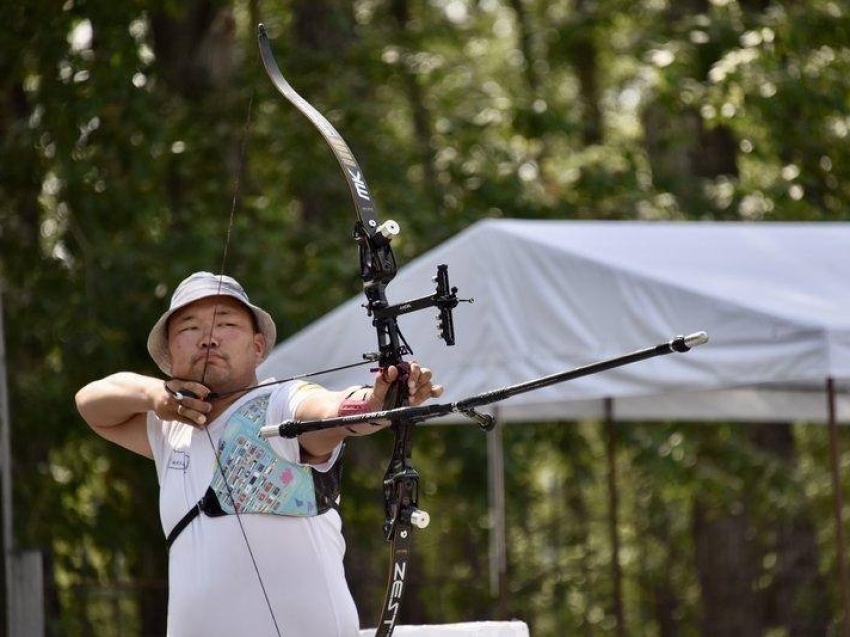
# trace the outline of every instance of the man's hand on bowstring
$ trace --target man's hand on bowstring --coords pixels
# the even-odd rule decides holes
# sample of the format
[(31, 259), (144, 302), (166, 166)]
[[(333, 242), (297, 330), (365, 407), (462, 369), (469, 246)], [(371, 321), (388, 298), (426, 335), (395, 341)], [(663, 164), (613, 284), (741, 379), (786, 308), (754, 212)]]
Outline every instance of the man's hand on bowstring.
[(196, 427), (204, 427), (209, 423), (208, 415), (212, 409), (212, 404), (205, 401), (211, 390), (198, 382), (175, 379), (165, 381), (163, 395), (156, 400), (155, 411), (158, 417), (165, 421), (178, 421)]
[[(443, 387), (432, 382), (432, 371), (428, 368), (423, 367), (417, 362), (413, 361), (403, 365), (401, 370), (394, 365), (378, 372), (375, 377), (374, 387), (369, 398), (370, 407), (375, 411), (384, 409), (384, 402), (392, 384), (399, 378), (399, 373), (404, 374), (404, 368), (407, 367), (407, 377), (406, 382), (408, 392), (407, 396), (408, 404), (412, 406), (418, 405), (431, 398), (436, 398), (442, 395), (444, 391)], [(404, 382), (404, 375), (401, 380)]]

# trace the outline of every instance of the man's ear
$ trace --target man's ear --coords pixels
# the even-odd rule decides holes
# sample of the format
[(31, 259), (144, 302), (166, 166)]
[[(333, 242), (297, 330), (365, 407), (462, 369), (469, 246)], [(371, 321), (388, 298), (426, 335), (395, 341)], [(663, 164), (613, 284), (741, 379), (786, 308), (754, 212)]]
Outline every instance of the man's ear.
[(259, 332), (254, 334), (253, 342), (258, 358), (258, 362), (263, 360), (265, 356), (266, 352), (266, 343), (265, 338), (263, 334)]

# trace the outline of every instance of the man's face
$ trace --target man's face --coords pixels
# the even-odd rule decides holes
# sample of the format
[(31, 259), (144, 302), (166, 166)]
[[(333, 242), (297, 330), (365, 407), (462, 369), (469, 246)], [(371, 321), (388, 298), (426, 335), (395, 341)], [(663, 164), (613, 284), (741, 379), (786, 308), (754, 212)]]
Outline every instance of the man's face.
[(261, 361), (265, 350), (265, 341), (263, 335), (255, 332), (250, 311), (236, 299), (225, 296), (201, 299), (175, 312), (168, 321), (168, 345), (172, 363), (172, 375), (176, 378), (190, 379), (201, 382), (214, 391), (221, 392), (240, 388), (256, 383), (256, 368)]

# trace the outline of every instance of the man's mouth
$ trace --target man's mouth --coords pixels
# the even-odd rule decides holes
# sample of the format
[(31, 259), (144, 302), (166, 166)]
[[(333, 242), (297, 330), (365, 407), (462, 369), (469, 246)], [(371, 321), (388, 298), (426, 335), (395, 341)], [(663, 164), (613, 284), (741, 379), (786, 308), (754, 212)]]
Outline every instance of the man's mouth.
[(206, 364), (211, 363), (217, 361), (224, 361), (227, 359), (225, 357), (219, 354), (215, 353), (204, 353), (193, 358), (193, 365), (200, 363)]

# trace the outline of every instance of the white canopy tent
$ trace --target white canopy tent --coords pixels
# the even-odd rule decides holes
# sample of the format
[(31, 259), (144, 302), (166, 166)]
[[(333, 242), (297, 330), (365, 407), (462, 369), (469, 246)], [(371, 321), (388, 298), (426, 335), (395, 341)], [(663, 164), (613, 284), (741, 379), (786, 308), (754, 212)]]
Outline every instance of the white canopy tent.
[[(850, 378), (850, 224), (829, 223), (801, 224), (613, 222), (485, 220), (403, 267), (387, 290), (391, 304), (433, 293), (428, 283), (438, 263), (448, 263), (451, 282), (459, 288), (459, 297), (475, 297), (474, 305), (461, 304), (455, 312), (457, 346), (448, 348), (434, 336), (434, 310), (401, 316), (399, 322), (418, 359), (433, 368), (448, 401), (648, 347), (680, 334), (707, 330), (711, 343), (690, 353), (659, 358), (511, 398), (499, 406), (502, 422), (561, 420), (603, 416), (604, 398), (614, 399), (616, 420), (642, 419), (788, 421), (826, 422), (825, 380)], [(260, 370), (262, 375), (283, 378), (303, 371), (352, 363), (376, 347), (374, 332), (357, 297), (344, 304), (276, 347)], [(365, 369), (357, 368), (323, 377), (322, 383), (333, 388), (361, 384), (371, 377)], [(837, 420), (850, 422), (850, 397), (838, 392)]]
[[(706, 330), (711, 342), (689, 353), (660, 357), (519, 395), (498, 404), (499, 423), (584, 419), (790, 422), (830, 423), (841, 595), (845, 632), (850, 636), (850, 608), (834, 424), (850, 420), (850, 223), (702, 223), (488, 220), (478, 223), (404, 267), (387, 290), (390, 304), (433, 294), (427, 283), (439, 264), (446, 263), (459, 297), (475, 297), (472, 305), (461, 304), (455, 312), (457, 346), (449, 348), (434, 336), (435, 309), (398, 318), (417, 359), (435, 370), (435, 378), (447, 387), (442, 403), (614, 357), (664, 342), (677, 335)], [(283, 378), (309, 370), (349, 364), (376, 346), (374, 332), (357, 296), (276, 347), (260, 370), (261, 376)], [(498, 427), (488, 439), (491, 473), (491, 498), (496, 511), (491, 557), (494, 562), (491, 584), (505, 574), (504, 523), (501, 508), (501, 439)], [(371, 376), (360, 367), (322, 377), (322, 385), (339, 388), (366, 383)], [(612, 492), (615, 586), (619, 590), (617, 575), (615, 499)], [(609, 480), (616, 483), (612, 459)], [(458, 415), (450, 420), (470, 422)]]

